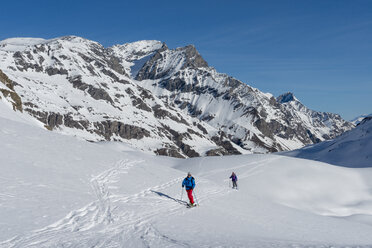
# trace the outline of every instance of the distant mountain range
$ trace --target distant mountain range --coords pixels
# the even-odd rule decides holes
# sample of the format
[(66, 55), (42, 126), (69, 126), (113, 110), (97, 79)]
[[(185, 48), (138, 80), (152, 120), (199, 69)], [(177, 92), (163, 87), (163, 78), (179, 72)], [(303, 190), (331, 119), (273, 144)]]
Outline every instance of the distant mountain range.
[(119, 141), (127, 143), (134, 147), (157, 154), (183, 158), (187, 157), (255, 153), (264, 153), (290, 150), (333, 138), (353, 128), (354, 124), (346, 121), (336, 114), (314, 111), (307, 108), (291, 93), (286, 93), (276, 98), (272, 94), (262, 92), (232, 77), (218, 72), (205, 61), (193, 45), (169, 50), (166, 44), (159, 41), (140, 41), (106, 48), (97, 42), (74, 36), (67, 36), (48, 40), (33, 38), (14, 38), (0, 41), (0, 89), (4, 100), (12, 104), (14, 110), (21, 111), (32, 116), (43, 124), (45, 128), (91, 141)]
[(372, 116), (366, 117), (352, 130), (347, 132), (332, 140), (322, 142), (318, 144), (308, 146), (301, 149), (282, 153), (285, 155), (309, 159), (316, 160), (336, 165), (340, 165), (348, 167), (354, 167), (359, 168), (368, 167), (372, 167)]

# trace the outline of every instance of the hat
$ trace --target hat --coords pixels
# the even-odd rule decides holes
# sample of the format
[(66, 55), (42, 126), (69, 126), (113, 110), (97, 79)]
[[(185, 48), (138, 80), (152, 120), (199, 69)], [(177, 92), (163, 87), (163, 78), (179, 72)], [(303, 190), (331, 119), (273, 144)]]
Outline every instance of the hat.
[(187, 175), (190, 176), (191, 176), (191, 172), (188, 172)]

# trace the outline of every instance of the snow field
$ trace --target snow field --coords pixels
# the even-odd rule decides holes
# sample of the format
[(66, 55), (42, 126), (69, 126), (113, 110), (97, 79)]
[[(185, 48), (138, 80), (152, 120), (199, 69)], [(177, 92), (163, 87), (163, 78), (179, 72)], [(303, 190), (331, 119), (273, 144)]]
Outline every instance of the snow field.
[[(0, 148), (1, 166), (0, 187), (0, 247), (197, 247), (372, 247), (372, 185), (371, 180), (372, 168), (359, 169), (338, 167), (324, 163), (275, 155), (251, 155), (197, 158), (184, 160), (165, 157), (158, 157), (142, 153), (119, 143), (90, 143), (44, 130), (34, 125), (25, 124), (23, 118), (4, 105), (0, 103)], [(181, 182), (189, 170), (196, 179), (195, 196), (201, 206), (191, 209), (186, 208), (186, 194), (181, 198)], [(233, 171), (237, 174), (239, 190), (229, 188), (229, 177)]]

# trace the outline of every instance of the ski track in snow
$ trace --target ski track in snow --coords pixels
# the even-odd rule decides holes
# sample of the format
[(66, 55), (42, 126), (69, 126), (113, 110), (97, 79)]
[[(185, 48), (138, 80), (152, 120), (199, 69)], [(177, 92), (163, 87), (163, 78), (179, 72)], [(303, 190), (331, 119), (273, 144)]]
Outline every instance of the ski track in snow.
[[(110, 189), (110, 184), (117, 182), (119, 174), (128, 173), (128, 169), (144, 161), (137, 161), (129, 162), (126, 160), (121, 160), (114, 166), (91, 179), (91, 185), (94, 193), (97, 199), (85, 206), (79, 209), (71, 211), (66, 217), (44, 228), (36, 230), (25, 236), (18, 236), (4, 242), (0, 243), (0, 247), (83, 247), (114, 247), (131, 246), (158, 247), (172, 247), (176, 246), (187, 247), (191, 246), (173, 239), (162, 234), (151, 224), (151, 220), (155, 217), (180, 213), (180, 210), (189, 211), (185, 209), (186, 201), (182, 201), (178, 199), (179, 195), (172, 197), (162, 197), (160, 192), (173, 186), (177, 185), (177, 193), (184, 177), (179, 177), (168, 182), (148, 188), (137, 193), (128, 196), (116, 195), (111, 194)], [(198, 183), (203, 186), (198, 196), (199, 203), (204, 201), (199, 199), (200, 198), (207, 200), (214, 196), (223, 194), (226, 190), (217, 185), (210, 187), (205, 187), (211, 182), (201, 178)], [(187, 198), (185, 193), (183, 199)]]
[[(179, 213), (181, 209), (185, 209), (186, 201), (182, 201), (171, 197), (171, 200), (158, 195), (159, 191), (169, 188), (177, 184), (177, 189), (184, 177), (177, 178), (165, 183), (151, 187), (129, 196), (115, 195), (110, 194), (110, 184), (117, 182), (119, 174), (128, 173), (129, 169), (142, 161), (134, 161), (120, 160), (113, 167), (91, 178), (91, 185), (94, 193), (97, 199), (85, 206), (79, 209), (71, 211), (66, 217), (57, 222), (42, 229), (36, 230), (25, 236), (16, 237), (0, 244), (3, 247), (83, 247), (103, 247), (120, 247), (124, 244), (136, 246), (151, 247), (193, 247), (189, 244), (172, 239), (161, 233), (151, 224), (151, 220), (155, 217), (165, 214), (168, 216)], [(232, 192), (206, 179), (201, 175), (198, 181), (199, 188), (195, 191), (199, 204), (218, 196)], [(251, 168), (249, 171), (254, 171), (266, 161), (260, 161), (257, 166)], [(252, 163), (236, 166), (229, 169), (235, 169), (253, 164)], [(184, 199), (188, 197), (183, 194)], [(214, 173), (222, 172), (218, 170)]]
[[(189, 211), (197, 210), (199, 208), (185, 209), (187, 195), (183, 194), (183, 201), (179, 199), (180, 195), (179, 188), (184, 177), (179, 177), (164, 183), (150, 187), (130, 195), (121, 195), (110, 193), (110, 184), (120, 181), (119, 175), (128, 173), (131, 168), (144, 162), (140, 160), (136, 161), (120, 160), (113, 167), (91, 178), (91, 184), (96, 200), (79, 209), (73, 210), (64, 218), (42, 229), (36, 230), (24, 236), (18, 236), (0, 243), (0, 247), (12, 248), (49, 247), (103, 247), (107, 248), (122, 247), (228, 247), (220, 244), (198, 244), (177, 240), (160, 232), (153, 224), (156, 218), (169, 217)], [(200, 205), (212, 199), (236, 191), (222, 186), (207, 179), (203, 173), (198, 176), (198, 186), (195, 192)], [(264, 240), (254, 239), (250, 242), (236, 246), (247, 247), (276, 247), (280, 248), (289, 247), (294, 248), (315, 247), (319, 248), (334, 247), (352, 247), (350, 246), (339, 246), (316, 244), (307, 244), (286, 240)], [(238, 169), (245, 166), (253, 166), (239, 177), (249, 177), (261, 172), (261, 167), (278, 158), (269, 159), (238, 165), (229, 169)], [(222, 170), (215, 170), (212, 174), (223, 172)], [(357, 246), (361, 247), (371, 247), (369, 246)]]

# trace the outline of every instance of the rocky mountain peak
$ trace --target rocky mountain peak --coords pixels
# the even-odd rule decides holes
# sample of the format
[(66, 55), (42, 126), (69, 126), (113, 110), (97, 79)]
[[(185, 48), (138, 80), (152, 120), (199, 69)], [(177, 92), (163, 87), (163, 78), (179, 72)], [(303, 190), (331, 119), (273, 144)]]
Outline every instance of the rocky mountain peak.
[(141, 59), (141, 58), (149, 55), (153, 53), (158, 50), (164, 49), (164, 47), (167, 48), (166, 44), (160, 41), (154, 40), (142, 40), (134, 42), (130, 43), (126, 43), (121, 45), (115, 45), (109, 48), (110, 50), (114, 51), (117, 55), (122, 57), (129, 61)]
[(277, 96), (277, 101), (280, 103), (285, 103), (293, 101), (298, 101), (295, 97), (293, 93), (292, 92), (288, 92), (286, 93), (285, 93), (281, 95), (278, 98)]
[(184, 51), (185, 59), (186, 60), (184, 64), (183, 65), (182, 69), (187, 68), (195, 68), (208, 67), (208, 63), (204, 60), (197, 50), (194, 45), (189, 45), (182, 48), (180, 49)]
[(158, 49), (153, 55), (144, 65), (138, 73), (136, 77), (137, 80), (152, 79), (157, 79), (165, 77), (169, 77), (174, 74), (178, 73), (182, 70), (189, 69), (208, 68), (208, 64), (202, 57), (193, 45), (189, 45), (184, 47), (180, 47), (175, 49), (170, 49), (164, 44), (161, 49)]

